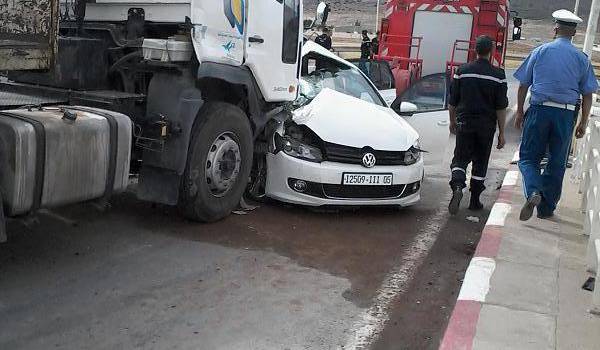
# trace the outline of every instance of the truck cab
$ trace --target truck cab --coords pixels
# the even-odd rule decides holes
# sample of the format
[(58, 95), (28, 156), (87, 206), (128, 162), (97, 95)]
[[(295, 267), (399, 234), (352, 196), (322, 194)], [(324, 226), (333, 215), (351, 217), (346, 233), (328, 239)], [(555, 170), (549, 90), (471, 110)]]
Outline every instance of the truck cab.
[[(38, 44), (29, 50), (8, 41), (1, 40), (0, 53), (10, 58), (34, 62), (39, 50), (46, 50), (44, 59), (37, 59), (38, 65), (20, 66), (4, 64), (0, 69), (9, 70), (8, 81), (0, 82), (0, 91), (10, 93), (13, 98), (9, 102), (0, 100), (0, 109), (17, 107), (22, 100), (29, 104), (75, 104), (111, 110), (129, 115), (134, 124), (134, 146), (132, 150), (132, 172), (138, 176), (137, 197), (143, 200), (181, 207), (184, 215), (193, 220), (209, 222), (223, 218), (239, 205), (254, 166), (253, 160), (260, 151), (262, 133), (269, 119), (283, 111), (283, 104), (296, 99), (301, 51), (302, 1), (298, 0), (249, 1), (245, 0), (175, 0), (153, 1), (141, 0), (49, 1), (33, 0), (30, 7), (44, 12), (48, 25), (43, 35), (34, 33), (20, 38)], [(28, 19), (29, 12), (20, 10), (17, 2), (2, 10), (12, 18), (0, 33), (9, 39), (20, 31), (18, 24)]]

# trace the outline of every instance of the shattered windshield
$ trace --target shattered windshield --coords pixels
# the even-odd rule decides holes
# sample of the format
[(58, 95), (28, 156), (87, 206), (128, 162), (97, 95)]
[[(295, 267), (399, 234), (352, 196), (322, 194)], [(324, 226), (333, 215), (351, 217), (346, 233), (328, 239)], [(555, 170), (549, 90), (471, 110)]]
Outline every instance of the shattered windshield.
[(294, 104), (297, 107), (303, 106), (309, 103), (325, 88), (329, 88), (338, 92), (358, 98), (381, 106), (385, 106), (381, 98), (375, 90), (357, 68), (349, 66), (337, 61), (320, 56), (304, 57), (303, 64), (302, 75), (300, 81), (299, 97)]

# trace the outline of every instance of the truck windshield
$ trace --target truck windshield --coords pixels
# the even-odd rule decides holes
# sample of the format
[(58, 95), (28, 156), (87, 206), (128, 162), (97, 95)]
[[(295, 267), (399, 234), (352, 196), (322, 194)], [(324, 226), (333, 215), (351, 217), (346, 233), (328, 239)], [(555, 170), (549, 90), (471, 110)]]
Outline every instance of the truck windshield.
[(325, 88), (329, 88), (337, 91), (381, 106), (385, 105), (378, 93), (357, 69), (346, 65), (328, 60), (324, 67), (319, 67), (310, 73), (302, 74), (300, 81), (299, 96), (294, 104), (297, 106), (302, 106), (309, 103)]
[(289, 64), (296, 64), (298, 56), (298, 50), (300, 18), (300, 5), (299, 0), (284, 0), (284, 15), (283, 38), (282, 58), (282, 62)]

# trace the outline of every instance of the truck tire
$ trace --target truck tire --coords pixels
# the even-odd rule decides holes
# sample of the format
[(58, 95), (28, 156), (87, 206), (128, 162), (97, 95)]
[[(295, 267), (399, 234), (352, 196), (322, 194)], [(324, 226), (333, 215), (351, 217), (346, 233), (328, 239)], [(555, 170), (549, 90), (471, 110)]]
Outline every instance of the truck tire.
[(231, 104), (219, 102), (210, 102), (201, 110), (198, 121), (194, 126), (192, 134), (187, 163), (181, 187), (181, 198), (180, 205), (186, 218), (196, 221), (209, 222), (217, 221), (229, 215), (238, 205), (247, 185), (252, 166), (253, 154), (253, 142), (252, 131), (247, 117), (241, 109)]

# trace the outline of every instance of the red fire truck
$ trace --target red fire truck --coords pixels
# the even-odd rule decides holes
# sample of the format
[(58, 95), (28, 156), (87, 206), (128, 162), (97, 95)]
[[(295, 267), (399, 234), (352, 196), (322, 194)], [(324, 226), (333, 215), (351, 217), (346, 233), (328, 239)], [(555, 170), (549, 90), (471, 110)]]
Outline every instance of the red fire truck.
[(507, 33), (509, 26), (509, 0), (387, 0), (379, 36), (380, 45), (377, 59), (389, 61), (394, 71), (398, 94), (424, 75), (447, 72), (451, 75), (458, 66), (475, 59), (474, 42), (479, 35), (487, 35), (495, 41), (495, 49), (492, 56), (492, 63), (497, 66), (503, 66), (506, 51)]

